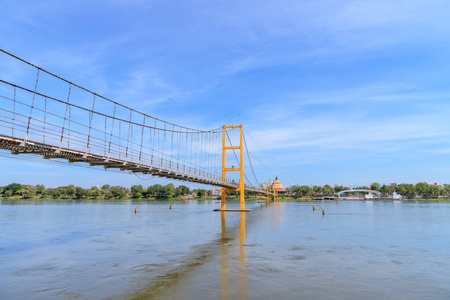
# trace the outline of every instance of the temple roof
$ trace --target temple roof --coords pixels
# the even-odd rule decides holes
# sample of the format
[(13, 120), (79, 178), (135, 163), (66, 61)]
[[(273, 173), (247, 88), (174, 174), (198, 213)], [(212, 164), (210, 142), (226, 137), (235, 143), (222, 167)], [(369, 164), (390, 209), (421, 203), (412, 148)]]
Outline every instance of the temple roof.
[(278, 181), (277, 176), (271, 187), (273, 189), (278, 192), (286, 192), (286, 190), (279, 180)]

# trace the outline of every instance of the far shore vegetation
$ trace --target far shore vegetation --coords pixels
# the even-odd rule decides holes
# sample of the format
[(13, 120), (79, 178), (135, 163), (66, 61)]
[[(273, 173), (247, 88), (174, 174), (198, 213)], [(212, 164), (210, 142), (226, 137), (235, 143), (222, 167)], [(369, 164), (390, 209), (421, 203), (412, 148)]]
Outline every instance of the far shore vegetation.
[[(100, 186), (93, 186), (87, 189), (79, 186), (71, 185), (54, 188), (47, 188), (43, 185), (29, 185), (16, 183), (12, 183), (6, 186), (0, 186), (0, 199), (28, 199), (32, 200), (41, 199), (83, 199), (102, 200), (124, 199), (175, 200), (184, 200), (196, 198), (207, 199), (216, 199), (220, 190), (192, 189), (184, 185), (176, 186), (171, 183), (164, 185), (157, 184), (149, 186), (146, 188), (141, 185), (134, 185), (130, 188), (121, 186), (111, 186), (107, 184)], [(257, 193), (246, 193), (246, 199), (256, 199)], [(232, 198), (237, 196), (237, 192), (227, 192), (227, 196)]]
[[(14, 183), (4, 186), (0, 186), (0, 199), (35, 199), (89, 199), (93, 200), (124, 199), (172, 200), (203, 199), (218, 199), (220, 190), (192, 189), (184, 185), (176, 186), (171, 183), (164, 185), (157, 184), (149, 186), (146, 188), (141, 185), (134, 185), (130, 188), (121, 186), (111, 186), (107, 184), (100, 187), (94, 186), (87, 188), (71, 185), (54, 188), (47, 188), (43, 185), (30, 185)], [(424, 182), (420, 182), (416, 184), (398, 184), (394, 183), (387, 185), (385, 184), (373, 183), (369, 186), (354, 187), (334, 186), (328, 185), (320, 186), (296, 185), (286, 188), (286, 192), (280, 194), (280, 199), (302, 199), (306, 200), (323, 196), (332, 196), (341, 191), (353, 189), (353, 195), (362, 195), (367, 192), (358, 192), (358, 190), (373, 190), (381, 192), (386, 198), (394, 192), (401, 195), (404, 200), (450, 200), (450, 184), (437, 185)], [(255, 193), (246, 192), (245, 199), (259, 199), (259, 195)], [(239, 194), (235, 192), (227, 192), (227, 197), (234, 198)]]

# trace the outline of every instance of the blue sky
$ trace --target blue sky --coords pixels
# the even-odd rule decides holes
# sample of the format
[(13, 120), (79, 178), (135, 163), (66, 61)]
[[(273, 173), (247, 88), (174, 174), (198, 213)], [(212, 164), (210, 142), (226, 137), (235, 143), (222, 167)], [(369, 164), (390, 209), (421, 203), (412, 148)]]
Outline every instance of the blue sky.
[[(254, 162), (260, 182), (278, 174), (284, 184), (322, 184), (366, 185), (376, 181), (381, 183), (424, 182), (450, 183), (450, 84), (450, 1), (282, 1), (1, 1), (0, 22), (0, 44), (2, 48), (70, 80), (117, 101), (156, 117), (178, 124), (205, 130), (241, 122), (262, 147), (276, 159), (283, 172), (269, 171), (256, 158)], [(146, 181), (131, 175), (65, 165), (46, 165), (37, 159), (25, 160), (0, 157), (3, 172), (0, 176), (0, 185), (16, 182), (35, 184), (42, 183), (49, 187), (73, 183), (84, 187), (107, 183), (123, 185), (165, 183), (170, 181), (158, 179)], [(249, 140), (250, 152), (264, 160), (259, 147)]]

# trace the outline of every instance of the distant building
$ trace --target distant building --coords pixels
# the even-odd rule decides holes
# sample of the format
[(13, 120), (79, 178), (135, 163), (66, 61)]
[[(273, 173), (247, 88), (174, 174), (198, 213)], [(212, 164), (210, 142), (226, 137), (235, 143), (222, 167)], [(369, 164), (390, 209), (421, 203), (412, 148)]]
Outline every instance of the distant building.
[(400, 199), (402, 199), (402, 195), (398, 194), (395, 192), (393, 192), (392, 197), (394, 199), (402, 200)]
[(364, 199), (373, 199), (374, 197), (372, 192), (370, 192), (364, 196)]
[(279, 180), (277, 178), (276, 176), (276, 178), (272, 185), (271, 184), (271, 189), (277, 191), (279, 193), (285, 193), (286, 191), (286, 190)]

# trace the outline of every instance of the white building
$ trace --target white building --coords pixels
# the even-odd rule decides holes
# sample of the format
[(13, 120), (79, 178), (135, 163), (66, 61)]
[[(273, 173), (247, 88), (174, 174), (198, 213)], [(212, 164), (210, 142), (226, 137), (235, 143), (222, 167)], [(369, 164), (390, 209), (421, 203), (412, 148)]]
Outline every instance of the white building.
[(401, 200), (402, 199), (402, 195), (400, 194), (395, 193), (397, 192), (393, 192), (392, 197), (394, 199)]

